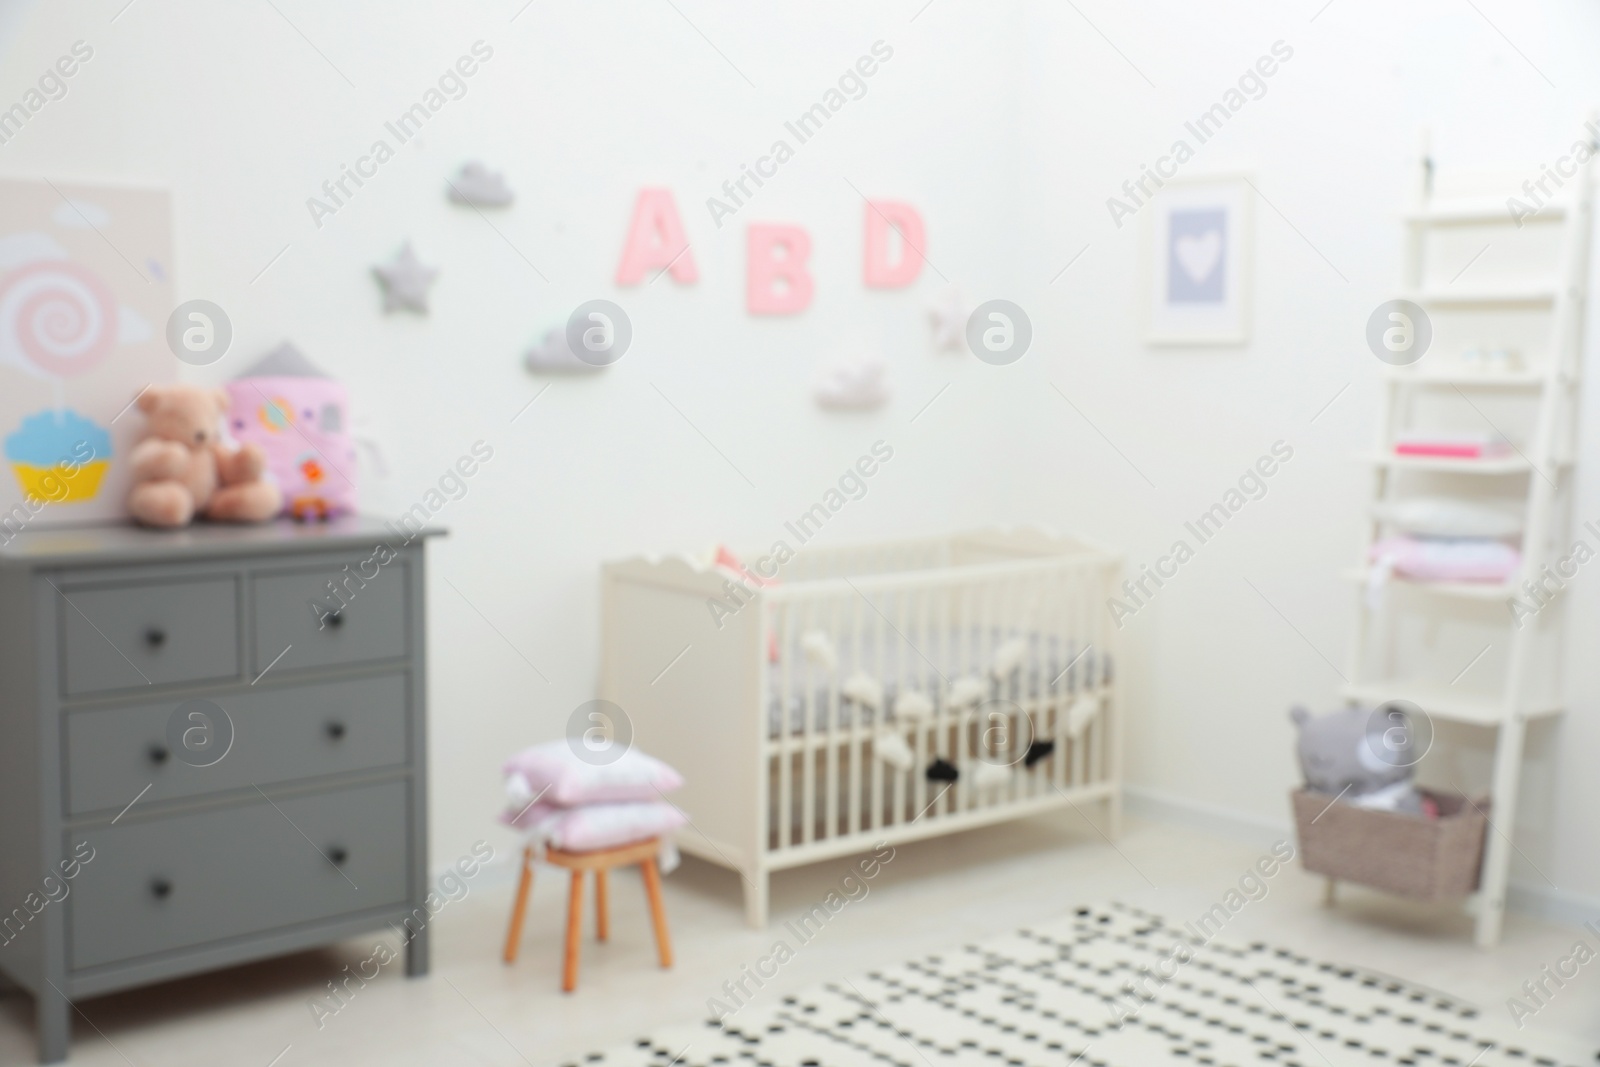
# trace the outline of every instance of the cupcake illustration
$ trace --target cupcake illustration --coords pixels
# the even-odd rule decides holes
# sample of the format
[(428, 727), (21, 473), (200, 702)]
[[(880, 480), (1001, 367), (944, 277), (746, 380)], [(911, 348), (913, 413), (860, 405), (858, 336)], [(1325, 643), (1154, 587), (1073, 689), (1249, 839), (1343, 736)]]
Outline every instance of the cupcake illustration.
[(111, 438), (105, 429), (70, 409), (40, 411), (25, 418), (18, 429), (5, 438), (5, 456), (25, 493), (35, 498), (57, 503), (91, 500), (95, 497), (110, 463)]

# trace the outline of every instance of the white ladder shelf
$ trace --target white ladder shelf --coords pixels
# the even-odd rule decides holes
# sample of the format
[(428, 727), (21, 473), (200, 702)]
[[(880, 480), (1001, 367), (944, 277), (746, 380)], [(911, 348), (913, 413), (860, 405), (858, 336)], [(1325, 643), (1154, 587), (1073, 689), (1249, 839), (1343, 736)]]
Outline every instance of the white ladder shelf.
[[(1450, 483), (1455, 493), (1430, 488), (1428, 495), (1520, 495), (1524, 502), (1520, 573), (1505, 583), (1395, 581), (1379, 600), (1360, 596), (1344, 697), (1371, 706), (1406, 700), (1434, 719), (1495, 731), (1489, 821), (1476, 908), (1476, 943), (1485, 948), (1498, 943), (1503, 920), (1527, 722), (1560, 713), (1561, 605), (1519, 621), (1513, 609), (1566, 546), (1569, 529), (1592, 208), (1590, 167), (1581, 164), (1561, 196), (1518, 224), (1502, 200), (1437, 196), (1434, 167), (1424, 144), (1416, 208), (1406, 216), (1405, 297), (1423, 308), (1433, 325), (1434, 346), (1411, 366), (1385, 367), (1378, 446), (1360, 459), (1372, 466), (1371, 511), (1361, 565), (1348, 576), (1366, 584), (1371, 546), (1392, 529), (1378, 517), (1378, 506), (1411, 496), (1418, 480)], [(1500, 412), (1524, 404), (1525, 434), (1509, 455), (1483, 459), (1452, 459), (1396, 455), (1393, 444), (1412, 419), (1431, 396), (1489, 423), (1484, 406)], [(1503, 625), (1480, 655), (1499, 649), (1492, 688), (1456, 685), (1477, 660), (1455, 677), (1419, 677), (1397, 665), (1415, 650), (1397, 647), (1400, 609), (1421, 617), (1431, 636), (1449, 622), (1500, 611)], [(1524, 365), (1497, 371), (1471, 369), (1446, 345), (1471, 335), (1487, 321), (1543, 339), (1522, 345)], [(1526, 241), (1549, 252), (1541, 265), (1536, 257), (1506, 257), (1491, 283), (1455, 284), (1471, 274), (1470, 263), (1449, 280), (1437, 242), (1457, 253), (1481, 241), (1487, 249)]]

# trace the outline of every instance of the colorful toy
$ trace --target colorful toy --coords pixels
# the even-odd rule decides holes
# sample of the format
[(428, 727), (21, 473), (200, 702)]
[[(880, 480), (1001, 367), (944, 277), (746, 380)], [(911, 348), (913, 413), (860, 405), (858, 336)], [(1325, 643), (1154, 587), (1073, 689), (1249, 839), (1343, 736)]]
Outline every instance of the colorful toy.
[(263, 479), (266, 458), (260, 448), (249, 444), (233, 450), (222, 444), (221, 417), (231, 403), (226, 392), (182, 383), (148, 386), (136, 400), (147, 421), (147, 436), (130, 452), (134, 484), (128, 499), (128, 510), (137, 521), (153, 527), (181, 527), (197, 515), (216, 521), (259, 522), (275, 516), (281, 507), (281, 495), (276, 485)]
[(224, 386), (230, 398), (230, 428), (235, 439), (257, 445), (266, 457), (268, 469), (283, 493), (287, 513), (300, 521), (322, 520), (354, 512), (356, 505), (356, 448), (350, 429), (348, 393), (343, 383), (328, 377), (287, 341)]

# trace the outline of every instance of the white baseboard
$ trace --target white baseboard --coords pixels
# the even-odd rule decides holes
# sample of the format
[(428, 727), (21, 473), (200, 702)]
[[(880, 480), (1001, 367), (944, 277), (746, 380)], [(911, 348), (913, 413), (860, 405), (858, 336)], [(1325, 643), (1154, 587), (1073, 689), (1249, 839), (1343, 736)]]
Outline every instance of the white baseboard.
[[(1187, 826), (1224, 838), (1241, 841), (1264, 848), (1279, 840), (1294, 840), (1294, 828), (1288, 820), (1278, 820), (1211, 805), (1140, 786), (1129, 786), (1124, 789), (1126, 811), (1139, 817)], [(1507, 907), (1514, 912), (1547, 921), (1578, 926), (1600, 917), (1600, 897), (1561, 890), (1546, 884), (1513, 881), (1508, 890)]]
[(1513, 882), (1508, 888), (1507, 905), (1509, 910), (1532, 917), (1563, 924), (1580, 926), (1600, 918), (1600, 898), (1566, 891), (1547, 885)]
[(1156, 821), (1185, 825), (1221, 837), (1268, 849), (1279, 840), (1293, 840), (1293, 826), (1286, 820), (1278, 820), (1194, 801), (1145, 787), (1128, 785), (1124, 787), (1124, 806), (1130, 814)]

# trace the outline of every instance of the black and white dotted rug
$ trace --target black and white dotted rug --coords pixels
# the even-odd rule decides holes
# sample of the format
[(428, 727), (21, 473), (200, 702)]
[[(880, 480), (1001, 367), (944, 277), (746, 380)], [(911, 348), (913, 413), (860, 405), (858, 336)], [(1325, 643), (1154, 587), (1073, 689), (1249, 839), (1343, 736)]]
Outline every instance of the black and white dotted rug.
[[(1186, 961), (1172, 962), (1174, 943), (1193, 941), (1195, 931), (1136, 908), (1117, 904), (1077, 910), (1056, 921), (782, 998), (764, 995), (746, 980), (751, 997), (742, 1005), (719, 991), (718, 999), (732, 1014), (663, 1031), (561, 1067), (1155, 1067), (1159, 1065), (1339, 1067), (1398, 1064), (1455, 1067), (1593, 1067), (1595, 1050), (1550, 1034), (1533, 1035), (1438, 991), (1260, 943), (1231, 944), (1219, 936), (1207, 942)], [(1145, 996), (1128, 992), (1142, 978)]]

